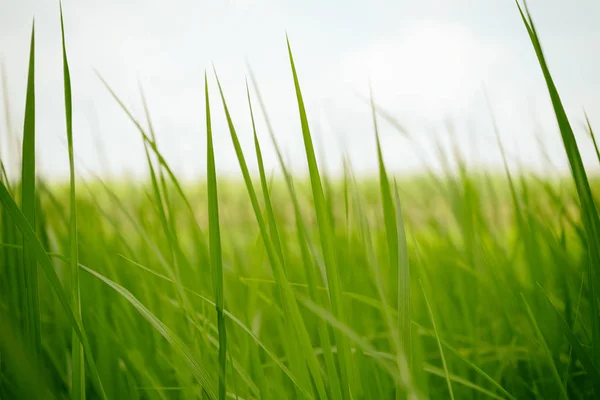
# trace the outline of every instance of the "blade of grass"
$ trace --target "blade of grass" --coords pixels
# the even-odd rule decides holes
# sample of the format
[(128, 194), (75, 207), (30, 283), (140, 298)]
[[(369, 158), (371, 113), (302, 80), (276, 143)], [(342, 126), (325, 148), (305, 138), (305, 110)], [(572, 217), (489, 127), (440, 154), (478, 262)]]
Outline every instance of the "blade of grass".
[[(404, 234), (401, 217), (397, 216), (393, 201), (387, 172), (383, 158), (374, 99), (371, 90), (370, 97), (371, 109), (376, 142), (379, 172), (380, 190), (386, 236), (390, 269), (397, 274), (398, 293), (397, 297), (398, 315), (396, 324), (392, 324), (392, 318), (387, 307), (387, 291), (383, 283), (378, 284), (384, 306), (384, 312), (390, 328), (391, 341), (395, 349), (397, 366), (406, 388), (410, 386), (410, 381), (408, 364), (409, 360), (405, 353), (408, 348), (407, 344), (410, 337), (405, 330), (410, 329), (410, 319), (407, 325), (404, 319), (407, 305), (406, 288), (406, 270), (403, 275), (400, 270), (406, 266), (400, 266), (400, 252), (402, 244), (406, 247), (405, 238), (399, 238), (399, 227)], [(401, 391), (396, 388), (396, 398), (401, 399)]]
[(257, 162), (259, 169), (259, 173), (264, 202), (269, 225), (271, 238), (280, 259), (285, 269), (285, 261), (278, 229), (269, 192), (269, 189), (266, 175), (260, 145), (257, 134), (252, 106), (248, 84), (246, 81), (246, 91), (252, 125), (256, 156), (257, 156)]
[(518, 1), (516, 1), (519, 12), (524, 23), (537, 56), (549, 93), (555, 113), (562, 140), (569, 162), (571, 172), (577, 191), (581, 209), (581, 216), (587, 236), (590, 261), (588, 267), (590, 282), (589, 286), (590, 316), (592, 332), (592, 347), (593, 359), (596, 365), (600, 365), (600, 317), (598, 308), (600, 284), (600, 227), (600, 221), (585, 169), (573, 131), (560, 97), (549, 70), (534, 23), (527, 6), (524, 13)]
[[(332, 227), (331, 218), (328, 211), (316, 158), (309, 125), (291, 48), (288, 38), (286, 37), (289, 59), (292, 72), (300, 119), (311, 184), (312, 192), (317, 218), (317, 222), (327, 274), (327, 281), (330, 291), (331, 305), (334, 317), (344, 325), (346, 321), (343, 305), (341, 282), (336, 258), (334, 237)], [(338, 354), (341, 373), (342, 389), (344, 398), (351, 398), (355, 382), (353, 376), (353, 364), (351, 359), (350, 348), (347, 338), (336, 330), (336, 341), (338, 348)]]
[(400, 337), (399, 341), (401, 346), (399, 350), (402, 353), (406, 363), (411, 366), (411, 305), (410, 282), (410, 269), (406, 236), (397, 184), (395, 182), (394, 187), (394, 196), (396, 212), (396, 225), (398, 244), (398, 283), (397, 306), (398, 312), (397, 323), (397, 327)]
[[(30, 48), (29, 65), (23, 134), (21, 189), (21, 203), (23, 215), (31, 226), (35, 226), (36, 196), (35, 187), (36, 183), (35, 148), (35, 87), (35, 27), (32, 25)], [(24, 319), (25, 335), (32, 352), (33, 362), (37, 364), (39, 357), (41, 345), (38, 283), (37, 264), (29, 242), (23, 241), (23, 271), (25, 279), (24, 296), (22, 315)]]
[[(78, 251), (76, 205), (75, 173), (73, 147), (72, 104), (71, 79), (66, 50), (64, 23), (63, 16), (62, 3), (60, 3), (60, 13), (62, 48), (65, 109), (67, 139), (69, 160), (70, 194), (69, 246), (69, 253), (71, 280), (71, 285), (72, 307), (81, 320), (81, 305), (78, 260)], [(83, 348), (76, 334), (73, 331), (72, 338), (72, 355), (71, 398), (84, 400), (86, 396), (85, 381), (85, 365)]]
[(600, 161), (600, 151), (597, 144), (596, 138), (590, 123), (587, 113), (584, 113), (588, 132), (592, 140), (596, 155), (599, 161)]
[(431, 307), (423, 286), (423, 282), (419, 281), (420, 283), (425, 302), (432, 324), (439, 350), (443, 368), (446, 380), (450, 398), (453, 400), (454, 398), (454, 394), (450, 377), (450, 374), (448, 369), (446, 360), (435, 321)]
[(223, 272), (221, 248), (217, 184), (213, 141), (207, 76), (205, 72), (206, 133), (207, 139), (207, 169), (208, 203), (209, 233), (210, 260), (215, 294), (218, 325), (219, 347), (219, 399), (224, 400), (226, 392), (226, 332), (225, 321), (223, 311), (224, 307), (223, 300)]
[(397, 268), (399, 261), (398, 235), (396, 223), (396, 213), (392, 198), (387, 171), (384, 163), (380, 139), (374, 100), (372, 92), (370, 94), (372, 118), (375, 135), (378, 161), (380, 188), (383, 213), (387, 242), (387, 246), (390, 266), (392, 268)]

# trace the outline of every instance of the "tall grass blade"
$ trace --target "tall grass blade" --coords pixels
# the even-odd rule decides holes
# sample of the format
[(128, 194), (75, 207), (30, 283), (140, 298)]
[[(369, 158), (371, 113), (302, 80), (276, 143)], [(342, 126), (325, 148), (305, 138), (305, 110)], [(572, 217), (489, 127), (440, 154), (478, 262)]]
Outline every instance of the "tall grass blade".
[[(409, 367), (407, 353), (410, 346), (410, 303), (407, 294), (407, 283), (409, 291), (410, 280), (406, 250), (406, 240), (404, 236), (400, 237), (400, 234), (404, 235), (403, 218), (396, 213), (400, 211), (395, 208), (386, 167), (383, 158), (374, 99), (371, 90), (370, 97), (371, 109), (376, 142), (379, 172), (380, 190), (388, 252), (390, 271), (391, 276), (397, 275), (397, 294), (398, 317), (394, 325), (387, 309), (387, 291), (383, 283), (380, 290), (386, 317), (389, 321), (390, 331), (396, 354), (396, 362), (405, 386), (410, 387)], [(403, 250), (403, 265), (400, 264), (400, 254)], [(401, 394), (397, 388), (396, 398), (400, 400)], [(400, 205), (397, 197), (395, 205)]]
[[(21, 207), (24, 216), (31, 226), (36, 226), (35, 218), (36, 206), (36, 190), (35, 129), (36, 116), (35, 97), (35, 27), (32, 27), (27, 84), (27, 88), (22, 146)], [(32, 352), (34, 363), (38, 362), (41, 344), (40, 331), (40, 320), (37, 263), (31, 249), (31, 244), (25, 240), (23, 244), (23, 252), (24, 296), (22, 303), (23, 308), (21, 314), (24, 319), (25, 335)]]
[[(76, 314), (81, 318), (81, 307), (78, 258), (77, 221), (74, 157), (73, 144), (72, 104), (71, 79), (66, 50), (64, 23), (63, 16), (62, 3), (60, 3), (60, 13), (64, 87), (65, 109), (67, 139), (69, 159), (70, 183), (70, 208), (69, 231), (69, 258), (71, 278), (71, 286), (72, 306)], [(76, 334), (72, 334), (72, 356), (71, 397), (74, 399), (85, 399), (86, 395), (85, 386), (85, 374), (84, 353), (83, 348)]]
[(210, 108), (208, 85), (207, 77), (205, 72), (205, 92), (206, 114), (207, 158), (208, 209), (209, 225), (209, 236), (210, 258), (214, 289), (218, 324), (219, 348), (219, 400), (225, 399), (226, 389), (226, 333), (225, 320), (223, 311), (224, 307), (223, 300), (223, 272), (221, 248), (218, 201), (217, 183), (213, 141)]
[(265, 170), (263, 160), (260, 144), (258, 139), (250, 95), (248, 84), (246, 81), (246, 88), (247, 96), (253, 131), (253, 135), (256, 153), (262, 192), (267, 216), (269, 224), (271, 239), (285, 269), (285, 261), (279, 233), (271, 199)]
[(587, 236), (588, 251), (590, 259), (588, 271), (589, 281), (590, 316), (592, 332), (592, 350), (594, 363), (600, 366), (600, 316), (599, 312), (600, 270), (600, 221), (588, 179), (575, 137), (560, 97), (549, 70), (536, 29), (528, 9), (526, 7), (525, 14), (517, 1), (518, 8), (534, 48), (545, 80), (556, 116), (564, 147), (568, 158), (572, 176), (576, 187), (581, 209), (581, 216)]
[(397, 324), (398, 333), (400, 336), (399, 340), (401, 347), (399, 349), (404, 358), (404, 362), (410, 366), (412, 358), (411, 355), (411, 342), (412, 338), (411, 331), (411, 292), (410, 294), (411, 277), (405, 228), (397, 185), (394, 183), (394, 196), (396, 216), (396, 225), (398, 244), (398, 282), (397, 307), (398, 311)]
[[(290, 64), (294, 82), (305, 149), (309, 170), (312, 192), (317, 218), (318, 227), (327, 274), (327, 279), (333, 315), (340, 323), (345, 324), (345, 319), (343, 305), (341, 281), (337, 263), (331, 217), (328, 211), (316, 158), (314, 147), (298, 78), (290, 44), (286, 37)], [(350, 352), (350, 347), (346, 336), (336, 330), (336, 341), (338, 348), (338, 354), (341, 373), (342, 389), (345, 398), (351, 398), (354, 384), (353, 371), (353, 365)]]

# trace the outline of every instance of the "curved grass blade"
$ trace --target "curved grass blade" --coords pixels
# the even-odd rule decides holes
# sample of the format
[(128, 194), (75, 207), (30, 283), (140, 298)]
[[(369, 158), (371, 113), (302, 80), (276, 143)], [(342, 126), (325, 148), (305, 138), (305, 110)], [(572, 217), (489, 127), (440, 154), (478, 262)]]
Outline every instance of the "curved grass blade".
[(450, 374), (447, 365), (446, 360), (442, 346), (433, 314), (430, 304), (425, 292), (422, 282), (420, 280), (420, 283), (425, 302), (432, 324), (439, 349), (445, 376), (449, 392), (450, 398), (454, 400), (454, 394), (450, 377)]
[(223, 273), (219, 219), (218, 198), (216, 173), (212, 129), (211, 123), (209, 95), (207, 77), (205, 72), (205, 92), (206, 114), (207, 158), (208, 211), (209, 225), (209, 234), (210, 260), (215, 294), (218, 325), (219, 347), (219, 399), (224, 400), (226, 392), (226, 332), (225, 321), (223, 313), (224, 306), (223, 295)]

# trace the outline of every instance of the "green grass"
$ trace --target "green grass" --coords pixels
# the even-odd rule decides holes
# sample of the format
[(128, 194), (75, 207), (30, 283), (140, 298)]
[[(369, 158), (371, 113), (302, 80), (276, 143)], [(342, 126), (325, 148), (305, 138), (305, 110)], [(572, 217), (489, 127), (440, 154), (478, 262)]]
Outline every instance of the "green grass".
[[(406, 151), (423, 151), (402, 124), (370, 98), (378, 176), (361, 179), (346, 156), (341, 179), (325, 175), (316, 153), (290, 42), (287, 46), (291, 72), (290, 87), (294, 86), (308, 176), (300, 180), (287, 166), (278, 143), (278, 128), (270, 123), (268, 100), (261, 95), (259, 81), (250, 70), (250, 85), (246, 85), (248, 112), (232, 116), (225, 96), (231, 89), (217, 78), (204, 78), (206, 131), (198, 126), (207, 143), (205, 184), (183, 185), (160, 150), (146, 98), (141, 94), (145, 118), (138, 120), (103, 79), (108, 92), (140, 132), (150, 176), (147, 182), (110, 183), (101, 179), (77, 180), (72, 112), (79, 102), (72, 95), (65, 32), (60, 11), (66, 131), (70, 171), (69, 183), (50, 185), (36, 177), (35, 142), (35, 42), (32, 31), (21, 156), (21, 179), (9, 180), (5, 160), (0, 165), (0, 398), (262, 399), (305, 398), (336, 399), (483, 399), (558, 398), (591, 399), (600, 396), (600, 321), (599, 310), (600, 224), (595, 203), (600, 187), (596, 178), (586, 172), (572, 129), (545, 60), (539, 38), (528, 11), (519, 9), (545, 78), (572, 175), (554, 179), (508, 168), (499, 130), (498, 143), (505, 160), (505, 172), (471, 170), (456, 147), (450, 155), (440, 150), (441, 174), (426, 165), (424, 176), (395, 177), (386, 165), (387, 150), (382, 144), (380, 124), (388, 124), (406, 138)], [(222, 111), (243, 180), (222, 179), (216, 169), (212, 116)], [(280, 175), (269, 176), (263, 160), (264, 134), (275, 148)], [(251, 122), (252, 132), (239, 131), (235, 125), (244, 118)], [(248, 150), (256, 154), (258, 175), (252, 176)], [(241, 135), (252, 135), (254, 149), (242, 148)], [(590, 143), (596, 145), (593, 127), (585, 117)], [(210, 108), (210, 97), (219, 95), (222, 108)]]
[[(69, 202), (70, 206), (69, 227), (69, 260), (71, 279), (72, 306), (80, 318), (81, 316), (81, 301), (78, 258), (78, 245), (75, 176), (73, 141), (72, 104), (71, 81), (66, 49), (64, 23), (63, 18), (62, 5), (61, 3), (60, 14), (61, 30), (63, 61), (64, 95), (65, 105), (66, 127), (69, 162), (70, 179), (69, 183), (70, 191)], [(80, 400), (86, 399), (85, 380), (85, 368), (83, 348), (76, 334), (72, 333), (71, 382), (71, 398)]]

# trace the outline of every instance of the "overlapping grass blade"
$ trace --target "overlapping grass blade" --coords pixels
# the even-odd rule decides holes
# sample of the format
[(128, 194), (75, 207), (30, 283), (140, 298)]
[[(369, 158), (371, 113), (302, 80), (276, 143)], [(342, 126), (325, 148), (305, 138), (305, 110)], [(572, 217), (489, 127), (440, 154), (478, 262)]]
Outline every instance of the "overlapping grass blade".
[[(246, 161), (234, 127), (218, 77), (216, 77), (231, 137), (243, 177), (252, 205), (253, 209), (267, 253), (268, 258), (273, 270), (276, 279), (280, 287), (285, 309), (290, 313), (289, 317), (304, 353), (307, 365), (316, 387), (318, 395), (322, 398), (326, 397), (325, 389), (317, 359), (312, 351), (312, 346), (292, 290), (289, 285), (287, 278), (286, 273), (274, 247), (266, 226), (251, 179)], [(306, 387), (306, 381), (302, 383)]]
[(442, 345), (437, 328), (435, 320), (432, 309), (424, 289), (422, 282), (420, 282), (421, 287), (427, 309), (433, 328), (438, 346), (439, 351), (442, 362), (443, 369), (446, 380), (450, 398), (454, 400), (454, 393), (447, 364)]
[(311, 301), (308, 297), (302, 295), (298, 295), (299, 301), (309, 310), (317, 316), (325, 321), (342, 334), (350, 339), (365, 353), (373, 357), (381, 368), (385, 370), (395, 381), (400, 381), (400, 377), (397, 371), (385, 356), (378, 351), (373, 345), (363, 338), (350, 327), (340, 321), (329, 311)]
[[(150, 148), (156, 156), (160, 166), (164, 169), (184, 203), (186, 208), (191, 216), (196, 219), (194, 210), (187, 196), (183, 190), (182, 186), (153, 139), (149, 136), (131, 112), (99, 73), (97, 75), (105, 87), (111, 95), (135, 126), (145, 142), (150, 146)], [(207, 258), (208, 248), (204, 239), (204, 235), (198, 224), (192, 224), (194, 239), (200, 248), (200, 253), (205, 260)]]
[(562, 331), (567, 338), (575, 353), (580, 362), (589, 376), (594, 385), (596, 392), (600, 393), (600, 371), (594, 364), (587, 351), (576, 336), (572, 329), (556, 308), (542, 287), (538, 285), (547, 302), (548, 306), (552, 309), (557, 318), (560, 322), (559, 327), (560, 325)]
[[(294, 375), (280, 360), (252, 331), (249, 327), (244, 324), (241, 320), (226, 309), (224, 309), (224, 315), (228, 317), (231, 321), (249, 335), (256, 343), (283, 372), (304, 394), (309, 392), (301, 386), (299, 381)], [(125, 259), (137, 267), (161, 279), (169, 282), (175, 285), (175, 281), (151, 269), (123, 256), (124, 260)], [(184, 287), (185, 290), (197, 297), (211, 306), (215, 308), (217, 303), (188, 288)]]
[(19, 209), (4, 184), (0, 181), (0, 202), (14, 223), (21, 232), (25, 240), (30, 242), (30, 250), (46, 275), (53, 290), (57, 296), (61, 306), (76, 334), (83, 346), (90, 371), (91, 377), (99, 396), (104, 400), (106, 397), (98, 373), (89, 342), (79, 315), (75, 313), (55, 271), (50, 259), (36, 235), (33, 229)]
[(446, 371), (431, 365), (425, 364), (424, 368), (425, 371), (445, 379), (447, 377), (451, 381), (472, 389), (487, 396), (488, 397), (500, 400), (504, 400), (505, 398), (497, 395), (490, 391), (468, 380), (454, 374), (446, 375)]
[[(277, 141), (263, 100), (254, 75), (249, 66), (251, 78), (267, 127), (287, 187), (292, 201), (296, 223), (296, 231), (303, 263), (303, 268), (306, 274), (307, 284), (312, 301), (318, 304), (322, 303), (319, 295), (317, 285), (319, 281), (316, 271), (314, 253), (308, 243), (307, 229), (300, 208), (299, 200), (294, 185), (292, 177), (284, 161), (282, 153)], [(340, 399), (342, 395), (340, 385), (338, 373), (331, 346), (329, 334), (324, 322), (318, 325), (320, 343), (323, 350), (325, 362), (327, 370), (327, 377), (330, 385), (333, 398)], [(255, 135), (255, 145), (259, 167), (259, 171), (264, 175), (264, 168), (260, 146), (256, 133), (251, 103), (250, 98), (248, 98)]]
[[(248, 85), (246, 83), (246, 90), (253, 130), (255, 149), (259, 169), (260, 181), (265, 208), (265, 212), (269, 228), (270, 237), (282, 265), (283, 269), (287, 272), (286, 261), (284, 254), (271, 199), (270, 191), (265, 172), (260, 145), (258, 140)], [(288, 346), (289, 355), (288, 358), (290, 361), (292, 369), (296, 371), (301, 380), (308, 382), (308, 377), (302, 355), (299, 351), (298, 347), (294, 346)], [(294, 330), (294, 326), (286, 319), (285, 323), (286, 329)]]
[(172, 330), (163, 323), (128, 290), (105, 276), (81, 264), (80, 267), (90, 274), (103, 282), (114, 290), (129, 302), (152, 326), (156, 331), (168, 341), (179, 354), (183, 356), (197, 380), (202, 386), (204, 393), (212, 400), (218, 399), (213, 388), (213, 384), (210, 375), (193, 354), (191, 350), (179, 337), (174, 334)]
[(526, 310), (536, 334), (548, 359), (548, 363), (551, 369), (553, 377), (557, 384), (560, 390), (561, 398), (568, 399), (569, 397), (567, 393), (559, 373), (551, 351), (545, 338), (540, 329), (535, 316), (531, 308), (524, 295), (522, 294), (521, 296), (525, 306)]

